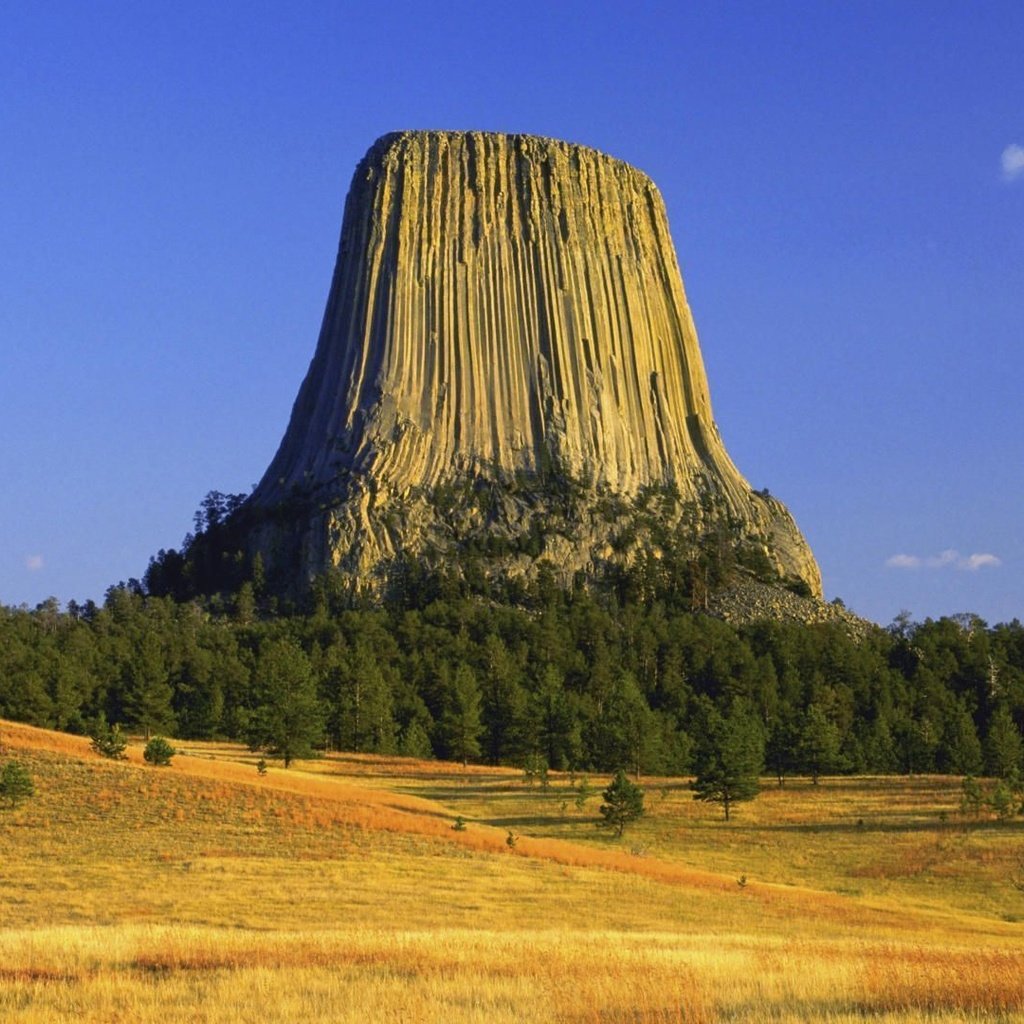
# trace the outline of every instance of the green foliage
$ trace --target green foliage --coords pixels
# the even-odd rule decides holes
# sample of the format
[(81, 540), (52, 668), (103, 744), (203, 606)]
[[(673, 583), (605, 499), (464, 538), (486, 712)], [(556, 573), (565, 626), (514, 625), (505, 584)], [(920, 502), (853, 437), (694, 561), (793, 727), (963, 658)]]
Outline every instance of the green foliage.
[(737, 707), (726, 718), (706, 699), (702, 701), (701, 716), (702, 729), (699, 735), (696, 759), (696, 776), (691, 785), (696, 800), (721, 803), (726, 821), (730, 818), (733, 803), (754, 799), (760, 790), (759, 777), (764, 761), (764, 733), (756, 718), (745, 708)]
[(270, 641), (260, 649), (255, 672), (255, 693), (257, 701), (249, 734), (250, 746), (283, 758), (286, 769), (296, 757), (309, 757), (323, 741), (324, 728), (323, 711), (320, 703), (308, 658), (294, 642), (282, 639)]
[(399, 738), (398, 752), (403, 756), (419, 759), (430, 759), (434, 756), (428, 733), (419, 719), (412, 719)]
[(947, 720), (943, 748), (943, 768), (956, 774), (971, 775), (981, 772), (983, 765), (983, 750), (972, 717), (963, 702), (959, 702)]
[(599, 809), (602, 819), (597, 825), (613, 830), (616, 837), (621, 837), (626, 826), (644, 814), (644, 791), (629, 779), (621, 768), (603, 793), (604, 800)]
[(962, 814), (977, 817), (980, 813), (984, 800), (984, 792), (978, 780), (971, 775), (967, 775), (962, 781), (960, 809)]
[(97, 717), (90, 732), (91, 744), (92, 749), (103, 756), (115, 760), (121, 760), (126, 758), (127, 740), (122, 733), (118, 722), (109, 727), (105, 717), (101, 714)]
[(576, 788), (576, 794), (574, 800), (574, 805), (577, 811), (582, 812), (585, 808), (587, 800), (593, 795), (594, 790), (587, 777), (583, 777), (579, 781)]
[(986, 765), (990, 775), (1003, 779), (1008, 779), (1018, 776), (1024, 766), (1024, 743), (1007, 707), (1001, 703), (992, 715), (986, 742)]
[(443, 722), (451, 755), (466, 766), (469, 759), (479, 757), (481, 753), (480, 738), (483, 731), (483, 723), (481, 717), (481, 692), (474, 673), (468, 666), (461, 665), (456, 669), (448, 697)]
[[(281, 601), (274, 611), (270, 585), (256, 559), (238, 569), (252, 586), (200, 601), (158, 597), (134, 581), (110, 588), (102, 606), (44, 601), (34, 609), (0, 607), (0, 716), (86, 734), (99, 713), (118, 739), (112, 753), (124, 752), (124, 738), (107, 721), (171, 736), (246, 740), (291, 759), (289, 733), (299, 733), (301, 749), (312, 752), (327, 738), (335, 748), (522, 765), (528, 754), (540, 755), (552, 771), (686, 773), (696, 769), (705, 733), (705, 701), (727, 720), (741, 706), (766, 729), (766, 763), (780, 781), (793, 772), (935, 772), (1012, 777), (1023, 770), (1020, 731), (1024, 718), (1024, 626), (1018, 621), (989, 628), (973, 615), (898, 624), (854, 640), (841, 625), (763, 622), (737, 627), (707, 615), (691, 613), (693, 580), (716, 579), (731, 526), (720, 520), (701, 543), (674, 538), (659, 518), (669, 497), (654, 489), (642, 499), (644, 522), (633, 541), (657, 543), (661, 558), (637, 548), (636, 571), (603, 584), (564, 588), (550, 570), (531, 585), (494, 590), (482, 601), (455, 571), (415, 570), (402, 600), (375, 609), (363, 604), (333, 575), (320, 580), (301, 614)], [(202, 516), (203, 533), (240, 513), (216, 498)]]
[(154, 736), (147, 742), (142, 756), (146, 762), (154, 766), (169, 766), (177, 751), (166, 738), (159, 736)]
[(1020, 804), (1013, 791), (1006, 781), (999, 779), (988, 799), (988, 805), (999, 820), (1005, 821), (1014, 816), (1018, 811)]
[(530, 786), (539, 781), (542, 788), (547, 789), (549, 785), (548, 770), (548, 763), (542, 754), (532, 753), (525, 758), (523, 764), (523, 781), (526, 785)]
[(813, 785), (817, 785), (822, 774), (832, 773), (844, 767), (845, 761), (841, 752), (841, 741), (838, 727), (829, 718), (824, 708), (815, 702), (808, 707), (802, 729), (799, 735), (799, 749), (800, 763), (811, 776)]
[(34, 795), (35, 790), (31, 775), (26, 767), (16, 760), (9, 760), (0, 771), (0, 799), (10, 808), (16, 807)]

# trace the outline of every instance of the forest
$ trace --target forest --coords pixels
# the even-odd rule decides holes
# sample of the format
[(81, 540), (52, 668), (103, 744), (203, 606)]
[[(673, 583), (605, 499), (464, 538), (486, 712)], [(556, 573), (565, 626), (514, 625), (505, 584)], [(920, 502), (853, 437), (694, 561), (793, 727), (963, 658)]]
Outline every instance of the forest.
[(626, 770), (638, 774), (688, 774), (710, 719), (741, 723), (763, 754), (763, 766), (782, 783), (788, 774), (935, 772), (1020, 777), (1024, 718), (1024, 626), (1018, 621), (991, 626), (970, 613), (915, 623), (907, 614), (856, 639), (839, 623), (811, 625), (770, 621), (737, 626), (658, 597), (622, 600), (616, 591), (534, 584), (517, 605), (488, 600), (440, 577), (413, 588), (421, 598), (375, 607), (354, 601), (320, 578), (302, 604), (283, 607), (248, 581), (234, 594), (181, 600), (152, 594), (137, 580), (109, 588), (103, 604), (47, 601), (34, 608), (0, 606), (0, 716), (63, 730), (86, 733), (99, 718), (144, 735), (237, 739), (288, 758), (326, 748), (575, 770)]

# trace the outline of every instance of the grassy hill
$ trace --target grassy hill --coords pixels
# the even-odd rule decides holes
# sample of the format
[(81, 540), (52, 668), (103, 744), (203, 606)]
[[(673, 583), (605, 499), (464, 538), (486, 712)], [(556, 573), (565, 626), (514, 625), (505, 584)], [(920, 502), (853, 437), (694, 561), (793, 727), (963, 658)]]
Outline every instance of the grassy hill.
[(596, 794), (577, 810), (571, 779), (553, 774), (550, 787), (526, 786), (516, 771), (354, 755), (335, 755), (258, 775), (253, 754), (233, 745), (189, 744), (166, 770), (143, 765), (139, 746), (120, 764), (93, 755), (87, 740), (4, 722), (0, 742), (33, 773), (37, 795), (19, 809), (0, 812), (0, 1019), (27, 1024), (56, 1021), (594, 1021), (1008, 1021), (1024, 1019), (1024, 895), (1014, 885), (1024, 842), (1024, 824), (961, 818), (958, 780), (952, 778), (797, 780), (767, 790), (727, 825), (716, 808), (695, 803), (682, 779), (645, 779), (648, 814), (618, 842), (594, 827), (604, 778), (589, 780)]

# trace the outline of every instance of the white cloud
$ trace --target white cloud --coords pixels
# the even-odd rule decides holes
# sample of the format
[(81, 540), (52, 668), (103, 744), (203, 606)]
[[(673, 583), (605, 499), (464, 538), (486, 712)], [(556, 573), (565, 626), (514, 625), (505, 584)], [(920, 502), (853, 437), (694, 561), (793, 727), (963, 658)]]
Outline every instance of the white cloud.
[(988, 553), (976, 553), (963, 560), (958, 567), (969, 571), (975, 571), (984, 567), (999, 567), (1002, 561), (995, 555)]
[(921, 559), (916, 556), (904, 554), (897, 554), (890, 557), (885, 563), (887, 567), (909, 569), (915, 569), (921, 567)]
[(34, 572), (42, 569), (44, 565), (43, 555), (37, 554), (26, 556), (25, 563), (27, 569)]
[(936, 555), (922, 557), (917, 555), (900, 553), (892, 556), (886, 560), (885, 565), (890, 568), (916, 570), (921, 568), (938, 569), (953, 568), (964, 571), (975, 571), (987, 567), (996, 568), (1002, 564), (998, 557), (990, 553), (975, 553), (963, 557), (956, 549), (946, 549)]
[(1004, 150), (1001, 157), (1002, 172), (1004, 180), (1011, 181), (1024, 176), (1024, 146), (1016, 144), (1010, 144)]

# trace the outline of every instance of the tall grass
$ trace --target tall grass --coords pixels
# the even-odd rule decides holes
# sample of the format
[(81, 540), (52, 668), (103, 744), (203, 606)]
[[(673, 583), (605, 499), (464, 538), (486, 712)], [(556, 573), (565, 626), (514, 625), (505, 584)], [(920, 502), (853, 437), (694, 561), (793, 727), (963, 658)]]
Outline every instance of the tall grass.
[[(638, 1022), (887, 1021), (903, 1024), (1024, 1019), (1024, 896), (998, 879), (1007, 850), (1022, 840), (1020, 824), (963, 827), (950, 815), (956, 780), (841, 780), (768, 792), (727, 826), (690, 799), (682, 780), (648, 781), (648, 818), (620, 844), (593, 828), (594, 806), (579, 813), (561, 808), (571, 780), (558, 777), (550, 790), (530, 789), (511, 771), (356, 757), (336, 757), (258, 776), (252, 755), (237, 746), (194, 745), (167, 770), (144, 767), (134, 747), (126, 764), (103, 761), (80, 739), (2, 723), (3, 740), (36, 778), (37, 797), (0, 817), (0, 1020), (29, 1024), (72, 1019), (90, 1022), (178, 1020), (230, 1024), (252, 1021)], [(463, 811), (470, 822), (465, 833), (450, 827)], [(511, 827), (521, 836), (513, 849), (504, 842)]]

